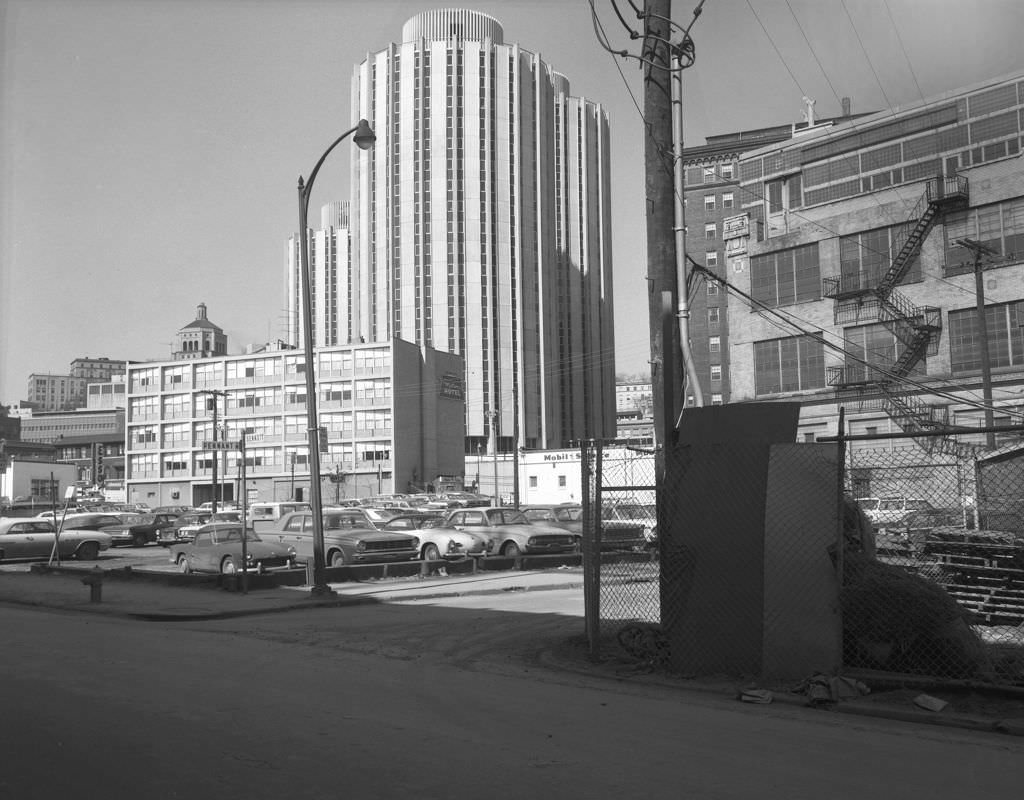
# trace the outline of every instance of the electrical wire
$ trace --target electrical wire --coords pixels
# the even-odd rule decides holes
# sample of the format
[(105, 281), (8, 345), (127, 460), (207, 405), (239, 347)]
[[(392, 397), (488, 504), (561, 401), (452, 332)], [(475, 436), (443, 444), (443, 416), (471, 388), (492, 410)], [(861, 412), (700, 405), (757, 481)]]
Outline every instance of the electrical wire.
[[(790, 316), (758, 300), (727, 280), (718, 276), (692, 259), (690, 259), (693, 268), (721, 283), (731, 292), (742, 299), (753, 309), (764, 315), (777, 318), (790, 328), (779, 328), (788, 333), (795, 333), (815, 339), (831, 350), (844, 356), (844, 360), (856, 362), (893, 381), (911, 386), (922, 391), (982, 410), (994, 410), (1024, 419), (1024, 414), (1020, 414), (1004, 407), (988, 406), (981, 402), (950, 393), (942, 389), (943, 384), (948, 386), (950, 382), (944, 380), (937, 384), (926, 383), (902, 376), (885, 369), (842, 346), (834, 344), (828, 341), (824, 332), (807, 330), (793, 320), (795, 314)], [(953, 383), (952, 388), (967, 392), (972, 391), (958, 383)], [(804, 320), (800, 320), (806, 324), (811, 324)]]

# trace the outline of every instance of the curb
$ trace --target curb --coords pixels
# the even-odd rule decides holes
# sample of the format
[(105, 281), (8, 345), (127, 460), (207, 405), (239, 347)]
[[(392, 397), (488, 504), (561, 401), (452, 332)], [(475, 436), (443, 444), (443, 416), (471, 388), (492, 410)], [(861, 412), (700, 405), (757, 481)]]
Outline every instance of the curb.
[[(943, 715), (853, 701), (831, 703), (825, 710), (830, 712), (886, 719), (923, 725), (929, 725), (988, 733), (996, 733), (1011, 736), (1024, 737), (1024, 719), (990, 719), (965, 715)], [(625, 677), (611, 675), (597, 669), (589, 669), (584, 665), (560, 658), (549, 651), (542, 651), (538, 656), (540, 663), (548, 668), (618, 683), (625, 681)], [(712, 686), (690, 679), (684, 684), (649, 672), (646, 684), (679, 691), (695, 691), (725, 699), (736, 696), (737, 690), (727, 693), (719, 686)], [(809, 704), (803, 696), (772, 692), (772, 703), (816, 711), (821, 710)]]

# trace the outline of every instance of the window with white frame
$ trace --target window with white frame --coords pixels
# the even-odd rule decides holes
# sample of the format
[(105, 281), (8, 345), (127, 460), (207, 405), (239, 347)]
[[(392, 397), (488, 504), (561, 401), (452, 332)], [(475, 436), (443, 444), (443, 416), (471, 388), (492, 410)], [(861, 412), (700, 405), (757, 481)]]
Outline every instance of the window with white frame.
[(722, 377), (722, 365), (710, 365), (710, 377), (713, 382), (721, 381)]
[(715, 240), (717, 237), (717, 223), (706, 223), (704, 227), (704, 238), (707, 240)]
[(707, 295), (718, 295), (720, 291), (720, 286), (718, 281), (714, 280), (707, 280)]
[(720, 307), (710, 307), (707, 309), (708, 317), (708, 326), (718, 326), (720, 323)]
[(708, 251), (705, 255), (705, 265), (710, 268), (717, 267), (718, 263), (718, 255), (717, 251)]
[(734, 205), (734, 194), (730, 192), (731, 193), (723, 193), (722, 198), (722, 208), (725, 210), (733, 209)]
[(711, 396), (711, 405), (723, 405), (723, 395), (719, 393), (713, 393)]
[(733, 166), (730, 162), (730, 164), (721, 164), (719, 167), (719, 174), (721, 179), (725, 181), (732, 180), (733, 178)]
[(704, 195), (704, 208), (706, 212), (711, 212), (715, 211), (716, 205), (716, 200), (715, 195)]
[(716, 179), (716, 176), (714, 167), (704, 167), (703, 170), (703, 181), (705, 184), (710, 183), (714, 183)]
[(710, 336), (708, 342), (709, 352), (713, 353), (717, 353), (721, 351), (721, 340), (719, 336)]

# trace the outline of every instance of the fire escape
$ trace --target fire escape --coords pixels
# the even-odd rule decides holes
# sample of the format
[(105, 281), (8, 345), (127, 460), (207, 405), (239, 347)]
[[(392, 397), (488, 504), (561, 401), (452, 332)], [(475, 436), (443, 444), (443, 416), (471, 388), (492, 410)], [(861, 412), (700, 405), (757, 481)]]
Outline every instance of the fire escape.
[[(834, 319), (837, 326), (878, 320), (892, 333), (898, 343), (896, 359), (890, 364), (856, 363), (827, 369), (827, 383), (835, 388), (836, 401), (856, 404), (859, 410), (883, 409), (905, 432), (954, 431), (949, 425), (947, 408), (928, 405), (903, 389), (904, 381), (924, 357), (937, 354), (941, 330), (941, 310), (935, 307), (914, 305), (895, 289), (920, 253), (923, 242), (943, 214), (966, 207), (969, 199), (967, 177), (948, 175), (930, 179), (922, 196), (909, 217), (908, 223), (892, 241), (892, 260), (880, 277), (864, 272), (849, 273), (823, 279), (823, 296), (834, 299)], [(949, 436), (917, 437), (918, 444), (928, 452), (957, 455), (965, 448)]]

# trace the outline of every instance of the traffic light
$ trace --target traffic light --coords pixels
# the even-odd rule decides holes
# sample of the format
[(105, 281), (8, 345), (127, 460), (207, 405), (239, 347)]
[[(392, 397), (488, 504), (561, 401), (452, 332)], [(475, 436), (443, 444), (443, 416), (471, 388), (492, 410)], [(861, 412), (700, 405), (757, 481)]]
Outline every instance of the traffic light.
[(97, 444), (97, 458), (102, 459), (105, 455), (105, 445), (101, 444)]

